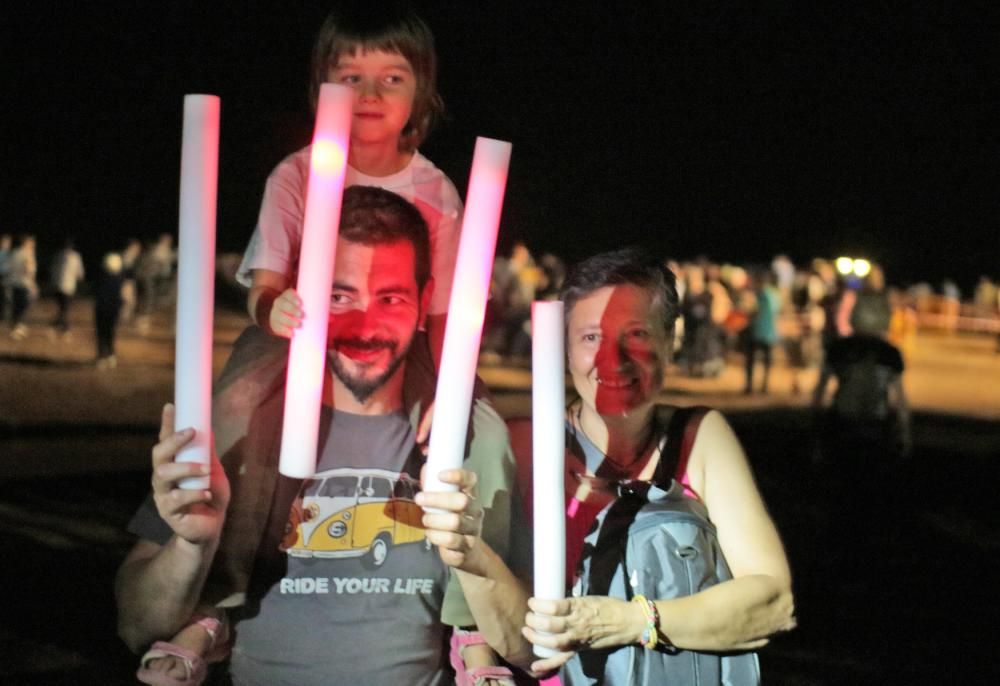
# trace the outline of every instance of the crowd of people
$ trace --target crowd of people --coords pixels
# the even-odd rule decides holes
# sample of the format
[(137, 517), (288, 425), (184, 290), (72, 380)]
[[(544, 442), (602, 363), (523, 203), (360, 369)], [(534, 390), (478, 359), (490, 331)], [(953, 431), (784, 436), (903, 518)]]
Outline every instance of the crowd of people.
[(0, 235), (0, 282), (2, 289), (0, 300), (0, 323), (9, 327), (9, 337), (16, 341), (25, 341), (32, 332), (28, 324), (28, 314), (35, 302), (45, 293), (55, 301), (55, 316), (43, 330), (48, 337), (68, 344), (74, 340), (71, 312), (73, 300), (85, 291), (93, 300), (93, 328), (95, 339), (95, 365), (102, 370), (116, 368), (115, 338), (119, 324), (134, 325), (141, 334), (150, 330), (150, 318), (155, 310), (172, 304), (173, 282), (176, 258), (172, 235), (165, 233), (144, 247), (138, 239), (128, 239), (121, 250), (104, 253), (100, 261), (98, 276), (87, 283), (84, 261), (72, 238), (67, 238), (51, 258), (45, 291), (39, 285), (35, 237), (31, 235), (18, 236)]

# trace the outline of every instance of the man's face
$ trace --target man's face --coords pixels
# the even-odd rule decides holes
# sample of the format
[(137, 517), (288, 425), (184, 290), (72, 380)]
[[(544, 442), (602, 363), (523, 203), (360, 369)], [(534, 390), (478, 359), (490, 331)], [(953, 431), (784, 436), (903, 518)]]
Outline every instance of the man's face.
[(424, 308), (415, 277), (415, 256), (413, 244), (403, 241), (369, 246), (341, 239), (338, 243), (330, 305), (328, 343), (334, 373), (359, 402), (364, 402), (398, 372), (422, 318)]

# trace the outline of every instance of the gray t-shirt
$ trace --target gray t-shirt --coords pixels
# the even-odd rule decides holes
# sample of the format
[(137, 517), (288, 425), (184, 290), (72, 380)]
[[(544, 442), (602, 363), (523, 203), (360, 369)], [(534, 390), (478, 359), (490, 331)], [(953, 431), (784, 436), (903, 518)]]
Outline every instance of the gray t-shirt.
[[(250, 602), (234, 616), (236, 637), (229, 669), (235, 686), (325, 685), (330, 684), (450, 684), (445, 628), (441, 622), (441, 608), (448, 572), (436, 549), (425, 541), (420, 509), (413, 503), (423, 458), (415, 447), (413, 427), (404, 413), (366, 417), (334, 411), (315, 477), (302, 482), (280, 478), (275, 512), (288, 512), (281, 499), (293, 501), (286, 521), (270, 521), (262, 548), (276, 552), (262, 556), (251, 583)], [(165, 541), (158, 516), (144, 507), (130, 525), (130, 530), (143, 538)]]

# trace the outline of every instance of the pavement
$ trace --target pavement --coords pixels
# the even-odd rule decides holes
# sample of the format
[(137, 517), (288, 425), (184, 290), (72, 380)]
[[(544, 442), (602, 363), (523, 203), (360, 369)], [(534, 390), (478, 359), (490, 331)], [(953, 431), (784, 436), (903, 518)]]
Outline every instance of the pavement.
[[(907, 362), (905, 385), (915, 412), (915, 454), (905, 468), (887, 477), (883, 469), (854, 468), (847, 473), (811, 463), (812, 437), (807, 394), (792, 394), (791, 373), (779, 359), (772, 373), (771, 394), (744, 396), (738, 358), (714, 379), (690, 379), (673, 370), (664, 385), (663, 400), (681, 405), (707, 404), (724, 410), (747, 448), (763, 493), (786, 544), (796, 580), (798, 630), (776, 639), (760, 656), (766, 681), (779, 684), (996, 683), (1000, 674), (991, 648), (1000, 593), (991, 581), (1000, 571), (1000, 526), (995, 493), (1000, 477), (1000, 364), (995, 337), (921, 333)], [(49, 335), (52, 305), (44, 300), (31, 312), (29, 337), (17, 342), (0, 326), (0, 543), (5, 557), (0, 569), (0, 684), (129, 684), (137, 661), (115, 636), (111, 579), (131, 541), (123, 527), (148, 488), (148, 462), (162, 404), (173, 396), (172, 320), (168, 310), (155, 313), (144, 330), (130, 325), (120, 329), (117, 369), (96, 369), (89, 303), (81, 300), (74, 306), (70, 338)], [(479, 366), (499, 410), (508, 415), (530, 413), (530, 369), (509, 362)], [(236, 308), (217, 311), (214, 360), (218, 371), (247, 320)], [(814, 372), (801, 380), (809, 389)]]

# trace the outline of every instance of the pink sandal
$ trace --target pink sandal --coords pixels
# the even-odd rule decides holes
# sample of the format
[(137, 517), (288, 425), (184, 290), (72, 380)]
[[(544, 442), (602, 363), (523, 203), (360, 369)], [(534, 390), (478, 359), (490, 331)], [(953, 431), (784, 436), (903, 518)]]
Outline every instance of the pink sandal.
[[(208, 675), (208, 664), (223, 660), (228, 651), (228, 626), (213, 617), (201, 616), (191, 623), (201, 625), (210, 637), (210, 645), (204, 657), (191, 650), (165, 641), (158, 641), (142, 656), (136, 676), (140, 682), (154, 686), (200, 686)], [(149, 664), (154, 660), (173, 656), (180, 659), (185, 669), (185, 677), (181, 678), (150, 669)]]
[(501, 666), (483, 666), (466, 670), (462, 653), (465, 646), (486, 644), (486, 640), (480, 632), (464, 630), (456, 627), (453, 631), (451, 642), (451, 662), (456, 674), (455, 686), (481, 686), (491, 679), (504, 686), (515, 686), (512, 673), (509, 668)]

